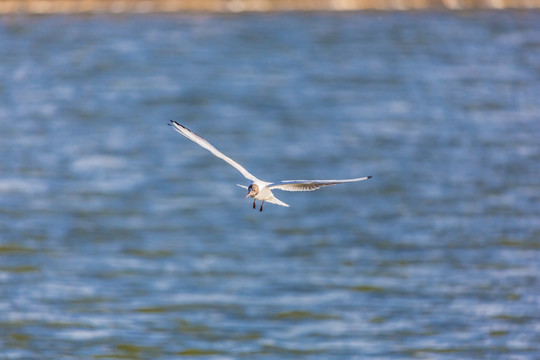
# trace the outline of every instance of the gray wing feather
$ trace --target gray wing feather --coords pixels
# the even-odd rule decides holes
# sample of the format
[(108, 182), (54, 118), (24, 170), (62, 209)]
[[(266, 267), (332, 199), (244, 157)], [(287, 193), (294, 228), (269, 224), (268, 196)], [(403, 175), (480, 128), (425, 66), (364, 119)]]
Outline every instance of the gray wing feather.
[(322, 187), (340, 184), (345, 183), (361, 181), (371, 178), (371, 176), (366, 176), (366, 177), (350, 179), (332, 180), (287, 180), (276, 183), (270, 184), (267, 188), (273, 189), (277, 189), (287, 191), (313, 191), (318, 189)]

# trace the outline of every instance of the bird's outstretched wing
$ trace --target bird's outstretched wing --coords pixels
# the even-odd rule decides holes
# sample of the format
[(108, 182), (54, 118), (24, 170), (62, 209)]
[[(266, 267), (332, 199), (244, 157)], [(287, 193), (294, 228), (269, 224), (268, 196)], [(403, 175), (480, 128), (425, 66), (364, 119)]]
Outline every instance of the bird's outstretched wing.
[(176, 131), (197, 144), (209, 151), (217, 157), (221, 158), (232, 166), (242, 174), (246, 178), (252, 181), (257, 181), (259, 180), (240, 165), (222, 153), (218, 150), (202, 137), (185, 127), (175, 121), (171, 120), (169, 124)]
[(277, 189), (287, 191), (313, 191), (325, 186), (335, 185), (345, 183), (361, 181), (366, 180), (373, 176), (366, 176), (366, 177), (350, 179), (332, 180), (287, 180), (276, 183), (273, 183), (267, 186), (270, 189)]

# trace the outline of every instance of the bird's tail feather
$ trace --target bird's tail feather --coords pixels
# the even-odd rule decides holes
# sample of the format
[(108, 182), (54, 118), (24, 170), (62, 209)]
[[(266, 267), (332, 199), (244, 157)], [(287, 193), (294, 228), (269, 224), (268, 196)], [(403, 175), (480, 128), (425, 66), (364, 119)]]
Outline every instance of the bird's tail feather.
[(283, 206), (288, 207), (289, 207), (289, 205), (276, 198), (277, 197), (273, 196), (268, 199), (264, 200), (267, 202)]

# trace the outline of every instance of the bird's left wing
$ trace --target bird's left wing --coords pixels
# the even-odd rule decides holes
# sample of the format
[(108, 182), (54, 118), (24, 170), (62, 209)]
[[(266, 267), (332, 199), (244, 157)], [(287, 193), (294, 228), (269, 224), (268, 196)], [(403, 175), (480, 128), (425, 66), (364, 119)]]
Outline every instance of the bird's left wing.
[(335, 185), (344, 183), (355, 182), (366, 180), (373, 176), (367, 176), (365, 177), (351, 179), (331, 180), (287, 180), (276, 183), (273, 183), (268, 186), (269, 189), (277, 189), (287, 191), (313, 191), (325, 186)]
[(252, 181), (258, 181), (258, 179), (244, 168), (236, 162), (227, 156), (222, 153), (218, 150), (206, 140), (197, 134), (185, 127), (175, 121), (171, 120), (169, 124), (176, 131), (197, 144), (209, 151), (214, 155), (222, 159), (228, 163), (241, 173), (244, 177)]

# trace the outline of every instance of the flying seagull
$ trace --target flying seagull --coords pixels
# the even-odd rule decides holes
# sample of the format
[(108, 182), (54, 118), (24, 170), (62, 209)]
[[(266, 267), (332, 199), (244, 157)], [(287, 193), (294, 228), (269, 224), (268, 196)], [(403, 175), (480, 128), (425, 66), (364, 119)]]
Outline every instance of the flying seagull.
[(283, 206), (288, 207), (289, 205), (279, 200), (273, 195), (272, 190), (277, 189), (287, 191), (312, 191), (320, 188), (326, 186), (359, 181), (370, 179), (373, 176), (368, 176), (359, 178), (335, 180), (286, 180), (278, 182), (266, 182), (259, 179), (250, 173), (244, 168), (236, 162), (225, 155), (218, 150), (203, 138), (177, 122), (171, 120), (169, 124), (176, 131), (197, 144), (209, 151), (214, 155), (222, 159), (228, 163), (241, 173), (244, 177), (252, 182), (249, 186), (237, 185), (249, 191), (245, 198), (249, 197), (253, 198), (253, 208), (256, 209), (256, 200), (261, 200), (260, 212), (262, 211), (264, 202), (272, 203)]

